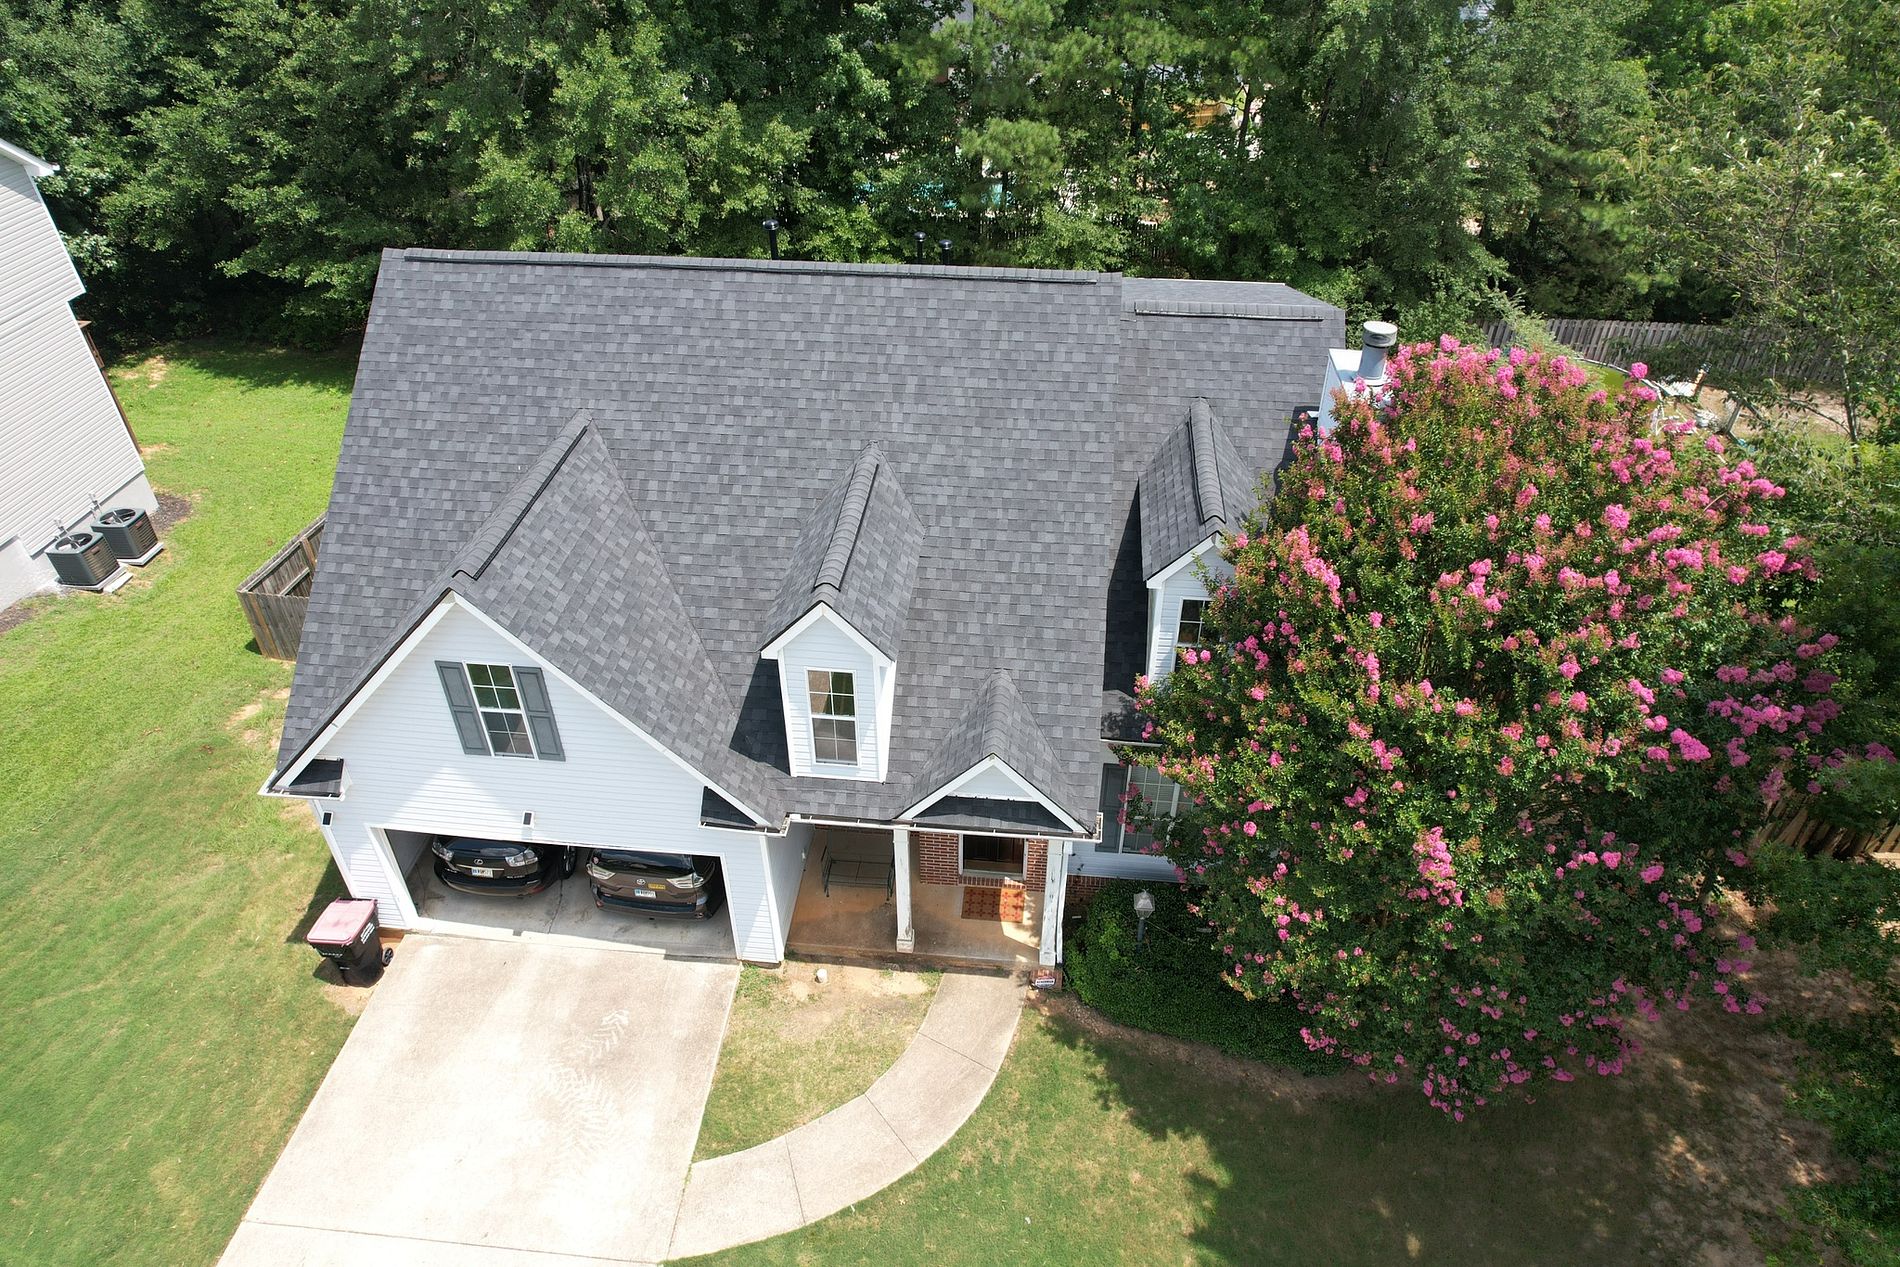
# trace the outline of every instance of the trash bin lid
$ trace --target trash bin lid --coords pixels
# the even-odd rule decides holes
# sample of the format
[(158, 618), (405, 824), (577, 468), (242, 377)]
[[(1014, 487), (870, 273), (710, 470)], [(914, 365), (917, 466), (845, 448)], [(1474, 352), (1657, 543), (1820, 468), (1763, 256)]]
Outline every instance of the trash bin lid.
[(375, 916), (376, 903), (369, 899), (337, 899), (330, 904), (318, 918), (307, 935), (306, 941), (312, 945), (346, 946), (354, 942)]

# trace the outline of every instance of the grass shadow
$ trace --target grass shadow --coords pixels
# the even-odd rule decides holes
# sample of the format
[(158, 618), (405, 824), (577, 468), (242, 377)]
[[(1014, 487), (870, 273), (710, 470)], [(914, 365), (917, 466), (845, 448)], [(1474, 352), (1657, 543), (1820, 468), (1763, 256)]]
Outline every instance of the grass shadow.
[(325, 909), (336, 899), (349, 896), (346, 884), (332, 859), (326, 866), (302, 913), (284, 940), (286, 945), (303, 945), (310, 930)]
[(1057, 1010), (1048, 1021), (1052, 1036), (1099, 1069), (1098, 1102), (1156, 1141), (1189, 1139), (1204, 1142), (1208, 1159), (1191, 1174), (1194, 1258), (1235, 1264), (1302, 1260), (1340, 1263), (1437, 1262), (1561, 1265), (1640, 1262), (1655, 1250), (1638, 1217), (1653, 1200), (1658, 1176), (1644, 1158), (1667, 1134), (1657, 1106), (1637, 1103), (1626, 1086), (1603, 1082), (1573, 1084), (1535, 1104), (1500, 1104), (1464, 1123), (1452, 1123), (1408, 1088), (1368, 1086), (1351, 1077), (1305, 1078), (1221, 1056), (1208, 1049), (1186, 1069), (1178, 1057), (1194, 1044), (1107, 1035)]

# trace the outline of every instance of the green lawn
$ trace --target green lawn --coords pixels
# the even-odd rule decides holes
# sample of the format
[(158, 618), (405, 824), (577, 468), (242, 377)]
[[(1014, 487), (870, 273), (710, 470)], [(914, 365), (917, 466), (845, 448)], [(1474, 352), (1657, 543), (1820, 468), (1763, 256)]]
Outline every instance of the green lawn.
[[(298, 936), (309, 915), (339, 889), (320, 840), (296, 811), (256, 797), (291, 671), (252, 653), (233, 587), (324, 504), (345, 409), (350, 359), (192, 349), (174, 353), (166, 370), (116, 376), (159, 485), (194, 498), (197, 512), (170, 535), (164, 560), (115, 597), (64, 599), (0, 638), (0, 839), (6, 846), (0, 878), (0, 1264), (212, 1263), (347, 1033), (351, 1021)], [(1110, 1262), (1591, 1264), (1689, 1260), (1713, 1243), (1716, 1261), (1743, 1261), (1787, 1240), (1780, 1213), (1819, 1148), (1782, 1113), (1785, 1086), (1798, 1081), (1800, 1050), (1758, 1018), (1678, 1018), (1629, 1077), (1556, 1088), (1536, 1105), (1506, 1104), (1456, 1126), (1403, 1087), (1369, 1093), (1081, 1024), (1062, 1007), (1026, 1013), (1016, 1046), (983, 1108), (947, 1147), (894, 1187), (815, 1227), (723, 1256), (725, 1263), (961, 1264)], [(752, 973), (735, 1016), (735, 1056), (720, 1073), (701, 1153), (754, 1143), (858, 1093), (907, 1039), (920, 996), (901, 996), (874, 1027), (860, 1008), (842, 1031), (820, 1004), (780, 997), (785, 978)]]
[[(857, 1206), (801, 1231), (695, 1262), (726, 1264), (950, 1265), (1111, 1263), (1326, 1264), (1438, 1263), (1514, 1267), (1685, 1261), (1679, 1236), (1660, 1241), (1651, 1211), (1680, 1202), (1691, 1219), (1740, 1217), (1739, 1202), (1720, 1186), (1698, 1189), (1674, 1172), (1678, 1164), (1725, 1166), (1723, 1151), (1754, 1148), (1761, 1125), (1737, 1114), (1731, 1128), (1686, 1085), (1633, 1079), (1590, 1080), (1559, 1089), (1538, 1104), (1509, 1103), (1455, 1125), (1407, 1090), (1364, 1089), (1350, 1077), (1318, 1084), (1258, 1067), (1252, 1077), (1225, 1061), (1186, 1067), (1148, 1041), (1098, 1034), (1057, 1012), (1026, 1011), (1014, 1048), (985, 1104), (952, 1142), (904, 1180)], [(1714, 1153), (1710, 1131), (1725, 1132)]]
[(191, 497), (196, 511), (170, 535), (162, 559), (114, 597), (68, 597), (0, 637), (0, 842), (0, 963), (0, 1261), (14, 1264), (207, 1263), (215, 1259), (351, 1024), (312, 976), (315, 954), (299, 943), (300, 920), (337, 885), (320, 838), (279, 803), (256, 798), (291, 667), (259, 658), (232, 592), (239, 581), (327, 502), (354, 358), (190, 349), (114, 378), (158, 486)]
[(813, 965), (791, 962), (773, 971), (746, 966), (742, 972), (696, 1147), (696, 1158), (720, 1156), (765, 1142), (818, 1117), (863, 1093), (902, 1054), (923, 1021), (941, 974), (901, 973), (858, 967), (830, 967), (825, 986), (813, 982)]

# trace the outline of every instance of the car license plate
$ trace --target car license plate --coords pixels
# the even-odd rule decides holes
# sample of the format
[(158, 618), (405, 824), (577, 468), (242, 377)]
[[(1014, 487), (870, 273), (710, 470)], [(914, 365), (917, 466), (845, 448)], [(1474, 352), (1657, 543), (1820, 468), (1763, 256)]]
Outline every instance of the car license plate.
[(658, 895), (651, 891), (643, 889), (636, 889), (634, 895), (644, 898), (652, 898)]
[(480, 878), (493, 878), (497, 873), (496, 869), (483, 867), (470, 867), (469, 871), (472, 876)]

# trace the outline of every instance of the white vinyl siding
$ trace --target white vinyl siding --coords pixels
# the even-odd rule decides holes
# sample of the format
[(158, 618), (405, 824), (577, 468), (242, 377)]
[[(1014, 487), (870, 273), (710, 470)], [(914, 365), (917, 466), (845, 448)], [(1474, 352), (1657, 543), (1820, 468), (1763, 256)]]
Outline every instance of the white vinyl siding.
[(56, 305), (71, 318), (65, 306), (85, 290), (55, 225), (28, 171), (16, 161), (0, 154), (0, 335), (14, 323), (50, 305)]
[[(1160, 585), (1150, 589), (1148, 676), (1157, 681), (1166, 677), (1176, 663), (1177, 639), (1184, 601), (1206, 601), (1209, 592), (1198, 574), (1199, 568), (1191, 563), (1178, 569)], [(1210, 544), (1200, 556), (1215, 577), (1231, 576), (1231, 569)]]
[(775, 934), (781, 945), (788, 936), (797, 896), (814, 831), (809, 823), (791, 823), (785, 838), (765, 837), (764, 842), (767, 869), (771, 880), (772, 909)]
[[(726, 876), (727, 902), (739, 957), (766, 964), (783, 959), (783, 935), (771, 904), (766, 852), (783, 844), (760, 835), (699, 827), (702, 783), (551, 671), (545, 681), (566, 752), (566, 761), (501, 761), (464, 752), (445, 702), (435, 662), (526, 665), (526, 654), (465, 609), (447, 612), (319, 753), (345, 760), (351, 783), (345, 800), (315, 803), (335, 816), (329, 833), (340, 866), (357, 895), (377, 898), (384, 921), (402, 927), (412, 914), (405, 894), (398, 900), (376, 871), (393, 872), (395, 864), (377, 828), (523, 841), (656, 850), (719, 856)], [(530, 811), (535, 817), (530, 829), (521, 820)]]
[(92, 511), (92, 499), (153, 509), (156, 505), (144, 480), (142, 463), (79, 327), (62, 299), (0, 330), (0, 545), (17, 537), (29, 555), (41, 553), (56, 535), (56, 525), (82, 524)]
[[(786, 643), (778, 660), (787, 711), (787, 740), (793, 774), (866, 779), (877, 779), (879, 767), (879, 678), (872, 657), (852, 638), (828, 620), (815, 621)], [(811, 670), (840, 671), (853, 674), (858, 762), (853, 767), (815, 760), (813, 749), (813, 718), (807, 673)]]

